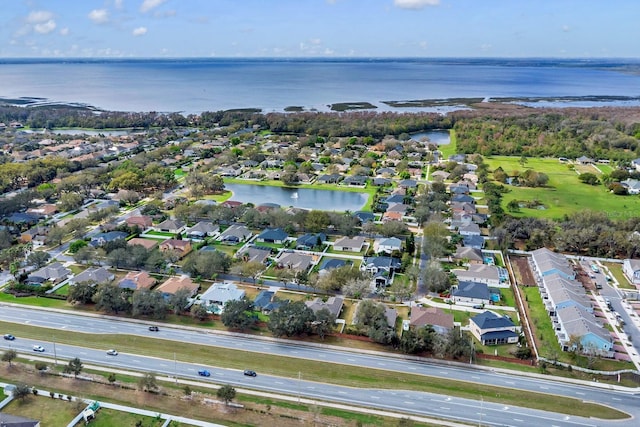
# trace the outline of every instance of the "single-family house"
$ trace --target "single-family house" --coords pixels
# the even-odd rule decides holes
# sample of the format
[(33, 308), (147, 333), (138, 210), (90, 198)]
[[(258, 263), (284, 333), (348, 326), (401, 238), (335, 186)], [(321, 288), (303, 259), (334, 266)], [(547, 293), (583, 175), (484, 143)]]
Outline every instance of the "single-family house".
[(342, 267), (348, 264), (347, 263), (346, 260), (342, 259), (332, 258), (325, 258), (320, 265), (318, 273), (321, 275), (327, 274), (330, 270)]
[(177, 219), (167, 219), (154, 227), (157, 231), (162, 232), (177, 234), (182, 233), (185, 229), (185, 223)]
[(229, 301), (241, 300), (245, 295), (245, 291), (239, 288), (233, 283), (226, 282), (224, 283), (215, 283), (200, 296), (201, 303), (215, 314), (221, 314), (224, 310), (224, 305)]
[(390, 254), (395, 251), (400, 251), (402, 247), (402, 242), (399, 238), (393, 237), (388, 238), (379, 238), (374, 240), (373, 247), (374, 253), (378, 254), (383, 253)]
[(471, 305), (480, 305), (489, 304), (491, 301), (491, 294), (487, 284), (476, 282), (467, 282), (461, 281), (454, 288), (451, 294), (451, 298), (455, 303), (459, 303)]
[(27, 209), (27, 213), (41, 216), (42, 217), (49, 218), (58, 212), (58, 207), (54, 204), (41, 204), (41, 205)]
[(28, 418), (3, 412), (0, 412), (0, 426), (5, 427), (40, 427), (41, 425), (40, 421), (38, 420)]
[(376, 215), (371, 212), (358, 211), (353, 214), (354, 217), (358, 219), (361, 224), (362, 224), (375, 221), (375, 216)]
[(220, 228), (217, 224), (214, 224), (210, 221), (200, 221), (192, 227), (187, 229), (186, 232), (188, 238), (197, 240), (202, 239), (213, 236), (218, 233)]
[(489, 286), (498, 286), (501, 282), (500, 275), (497, 267), (492, 265), (478, 264), (470, 264), (468, 270), (453, 270), (454, 273), (459, 281), (465, 281), (483, 283)]
[(628, 194), (635, 195), (640, 194), (640, 180), (632, 179), (633, 178), (628, 178), (628, 179), (621, 181), (620, 184), (627, 189)]
[(221, 233), (217, 240), (226, 243), (232, 244), (244, 242), (248, 240), (252, 235), (252, 233), (246, 226), (242, 225), (233, 224)]
[(159, 249), (162, 252), (173, 251), (181, 258), (187, 255), (192, 250), (192, 246), (190, 240), (167, 239), (160, 244)]
[(284, 230), (280, 228), (267, 228), (259, 234), (256, 238), (257, 242), (277, 244), (281, 244), (285, 243), (288, 238), (288, 234)]
[(355, 236), (353, 237), (343, 237), (339, 239), (335, 242), (333, 246), (334, 250), (341, 251), (360, 252), (365, 244), (366, 240), (364, 236)]
[(307, 271), (314, 261), (314, 257), (310, 255), (294, 252), (285, 252), (280, 255), (277, 261), (278, 267), (283, 268), (288, 268), (294, 270), (301, 271)]
[(246, 262), (258, 262), (263, 264), (267, 264), (268, 260), (271, 255), (272, 249), (268, 247), (266, 247), (251, 245), (241, 252), (235, 256), (239, 258)]
[(143, 238), (136, 237), (131, 239), (127, 241), (127, 245), (130, 246), (138, 245), (143, 247), (149, 251), (153, 250), (159, 243), (159, 241), (158, 240)]
[(343, 179), (345, 180), (342, 180), (341, 185), (360, 187), (366, 187), (367, 177), (362, 175), (354, 175), (352, 176), (348, 176)]
[(327, 236), (323, 233), (308, 233), (296, 239), (296, 249), (303, 250), (310, 250), (316, 247), (322, 246), (322, 244), (326, 242)]
[(125, 220), (126, 224), (130, 227), (136, 226), (143, 230), (144, 230), (152, 226), (152, 217), (145, 215), (139, 215), (137, 216), (131, 216)]
[(483, 264), (484, 260), (481, 250), (476, 248), (461, 246), (457, 247), (454, 255), (452, 255), (452, 259), (455, 260), (460, 261), (471, 264)]
[(144, 271), (130, 271), (123, 279), (118, 282), (118, 286), (121, 288), (134, 290), (149, 289), (157, 283), (157, 280), (148, 273)]
[(470, 319), (469, 327), (470, 331), (475, 338), (484, 345), (514, 344), (519, 341), (519, 329), (508, 316), (499, 316), (490, 311), (486, 311), (475, 316)]
[(444, 335), (454, 328), (454, 318), (453, 314), (448, 313), (441, 309), (436, 307), (426, 307), (416, 306), (411, 308), (410, 327), (419, 328), (427, 326), (431, 326), (438, 333)]
[(474, 223), (470, 223), (470, 224), (463, 226), (459, 227), (458, 229), (458, 233), (463, 236), (479, 236), (481, 235), (481, 231), (480, 227), (476, 224)]
[(115, 279), (115, 275), (103, 267), (98, 267), (96, 268), (88, 268), (74, 277), (70, 279), (69, 284), (73, 285), (81, 283), (88, 283), (92, 285), (97, 285), (105, 283), (109, 283)]
[(191, 278), (187, 276), (182, 276), (178, 277), (174, 276), (168, 279), (159, 286), (158, 286), (157, 290), (161, 292), (166, 297), (174, 294), (181, 289), (185, 289), (189, 292), (189, 296), (192, 297), (196, 294), (199, 288), (199, 284), (193, 282)]
[(402, 222), (404, 215), (402, 212), (399, 212), (388, 210), (382, 214), (382, 222), (386, 223), (391, 221)]
[(623, 262), (623, 271), (628, 280), (633, 284), (640, 287), (640, 259), (625, 259)]
[(485, 244), (485, 239), (483, 236), (479, 235), (465, 235), (467, 236), (463, 236), (462, 242), (465, 247), (467, 247), (480, 250), (484, 248)]
[(343, 178), (343, 176), (339, 174), (325, 174), (320, 176), (317, 180), (318, 183), (327, 184), (335, 184), (340, 182)]
[(72, 272), (67, 268), (59, 262), (54, 262), (37, 270), (29, 275), (27, 279), (29, 283), (39, 284), (43, 284), (46, 282), (57, 283), (61, 282), (66, 279), (70, 276)]
[(398, 184), (399, 187), (406, 188), (416, 188), (417, 186), (417, 181), (413, 179), (402, 179)]
[(106, 232), (97, 234), (91, 238), (89, 244), (95, 247), (100, 247), (107, 243), (116, 241), (117, 240), (124, 240), (128, 237), (128, 233), (120, 231), (110, 231)]
[(326, 309), (337, 318), (338, 318), (343, 307), (344, 301), (343, 297), (337, 296), (333, 296), (324, 301), (318, 297), (311, 301), (305, 301), (305, 305), (309, 308), (315, 313), (323, 309)]

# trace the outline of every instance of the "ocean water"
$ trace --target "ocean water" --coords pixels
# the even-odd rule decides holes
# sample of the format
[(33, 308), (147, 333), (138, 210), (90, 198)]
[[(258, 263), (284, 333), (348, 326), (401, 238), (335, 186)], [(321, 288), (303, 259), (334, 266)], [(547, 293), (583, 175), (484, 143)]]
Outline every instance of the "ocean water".
[[(590, 60), (408, 59), (353, 59), (335, 60), (313, 59), (264, 59), (74, 60), (0, 59), (0, 98), (40, 97), (39, 102), (80, 103), (107, 110), (196, 113), (237, 108), (261, 108), (264, 112), (281, 111), (290, 106), (300, 106), (307, 110), (328, 111), (328, 104), (344, 102), (369, 102), (377, 106), (379, 111), (438, 111), (433, 108), (395, 108), (384, 105), (384, 101), (460, 98), (533, 97), (640, 97), (640, 61)], [(603, 100), (574, 100), (558, 102), (559, 107), (579, 102), (581, 106), (602, 105)], [(622, 105), (640, 105), (639, 99), (615, 100), (603, 103)]]

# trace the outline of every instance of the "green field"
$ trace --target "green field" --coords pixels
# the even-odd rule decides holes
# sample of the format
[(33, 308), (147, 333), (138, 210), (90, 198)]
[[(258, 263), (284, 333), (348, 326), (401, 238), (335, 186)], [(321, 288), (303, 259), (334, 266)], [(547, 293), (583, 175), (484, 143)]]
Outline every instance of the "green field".
[(515, 216), (531, 216), (549, 218), (560, 218), (564, 215), (581, 211), (587, 209), (606, 212), (613, 218), (622, 218), (628, 216), (630, 212), (640, 212), (640, 196), (616, 196), (612, 194), (603, 185), (591, 186), (580, 182), (575, 171), (569, 169), (568, 165), (560, 162), (556, 159), (544, 158), (546, 159), (529, 158), (524, 168), (519, 164), (519, 157), (493, 156), (485, 159), (491, 171), (500, 166), (509, 176), (514, 169), (522, 172), (526, 169), (530, 169), (547, 174), (549, 178), (548, 186), (543, 188), (530, 188), (506, 186), (511, 191), (503, 195), (503, 206), (506, 210), (507, 203), (512, 200), (518, 200), (527, 201), (538, 200), (544, 205), (545, 209), (537, 209), (521, 208), (520, 212), (510, 213)]

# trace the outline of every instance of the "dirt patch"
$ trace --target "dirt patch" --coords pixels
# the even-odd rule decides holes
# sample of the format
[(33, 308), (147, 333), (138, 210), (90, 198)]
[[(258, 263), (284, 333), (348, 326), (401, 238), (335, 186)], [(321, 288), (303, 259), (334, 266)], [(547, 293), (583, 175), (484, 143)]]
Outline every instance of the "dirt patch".
[(524, 286), (536, 286), (536, 282), (533, 274), (531, 270), (528, 262), (528, 258), (524, 257), (512, 256), (510, 259), (513, 269), (514, 274), (516, 278), (517, 284)]

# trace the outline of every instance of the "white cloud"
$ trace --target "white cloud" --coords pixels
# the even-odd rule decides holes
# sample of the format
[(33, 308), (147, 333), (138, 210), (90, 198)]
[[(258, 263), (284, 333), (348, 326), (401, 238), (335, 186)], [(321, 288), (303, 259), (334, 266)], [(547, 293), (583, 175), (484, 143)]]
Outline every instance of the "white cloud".
[(34, 25), (34, 29), (37, 33), (42, 34), (47, 34), (51, 32), (56, 29), (56, 24), (54, 20), (50, 19), (48, 21)]
[(157, 7), (166, 2), (166, 0), (144, 0), (140, 7), (140, 12), (145, 13)]
[(68, 27), (64, 27), (59, 30), (59, 34), (65, 36), (69, 34), (69, 29)]
[(423, 41), (419, 42), (419, 47), (422, 49), (426, 49), (428, 46), (428, 42), (426, 41)]
[(321, 43), (321, 39), (317, 38), (313, 38), (315, 39), (310, 39), (309, 42), (314, 45), (320, 45)]
[(52, 13), (48, 11), (32, 11), (27, 17), (26, 21), (30, 24), (34, 24), (43, 23), (49, 21), (53, 18), (53, 13)]
[(571, 30), (569, 26), (567, 25), (563, 25), (562, 30), (564, 32), (569, 32)]
[(117, 9), (122, 9), (123, 5), (123, 0), (114, 0), (114, 7)]
[(146, 34), (147, 32), (147, 28), (145, 27), (138, 27), (133, 30), (132, 33), (133, 36), (141, 36)]
[(101, 24), (108, 22), (109, 18), (109, 14), (107, 10), (105, 9), (93, 9), (88, 15), (89, 19), (91, 19), (94, 23)]
[(394, 5), (399, 8), (417, 10), (422, 9), (428, 6), (436, 6), (440, 4), (440, 0), (394, 0)]

